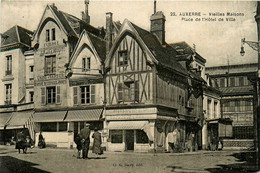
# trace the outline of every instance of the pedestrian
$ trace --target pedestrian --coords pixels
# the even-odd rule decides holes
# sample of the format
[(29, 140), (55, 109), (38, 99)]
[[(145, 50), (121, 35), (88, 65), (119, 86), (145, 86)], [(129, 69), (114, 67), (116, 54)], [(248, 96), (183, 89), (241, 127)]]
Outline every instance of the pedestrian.
[(79, 160), (81, 157), (82, 146), (80, 134), (78, 133), (75, 138), (75, 144), (76, 142), (78, 152), (77, 157)]
[(173, 136), (173, 132), (169, 132), (167, 135), (169, 148), (169, 152), (173, 152), (174, 148), (174, 141)]
[(17, 135), (16, 147), (14, 148), (18, 149), (19, 154), (20, 154), (20, 150), (22, 149), (24, 154), (25, 152), (25, 135), (24, 137), (23, 131), (20, 131)]
[(92, 138), (94, 138), (92, 153), (98, 154), (97, 155), (97, 159), (99, 154), (100, 155), (102, 154), (101, 145), (102, 141), (101, 140), (101, 133), (99, 132), (98, 131), (97, 127), (95, 127), (94, 132), (92, 136)]
[(40, 131), (38, 143), (39, 148), (42, 149), (40, 148), (45, 148), (45, 144), (46, 145), (41, 131)]
[(90, 140), (89, 138), (90, 134), (90, 128), (89, 130), (90, 124), (86, 123), (85, 128), (83, 128), (80, 132), (80, 136), (82, 140), (83, 157), (83, 159), (88, 159), (88, 155)]

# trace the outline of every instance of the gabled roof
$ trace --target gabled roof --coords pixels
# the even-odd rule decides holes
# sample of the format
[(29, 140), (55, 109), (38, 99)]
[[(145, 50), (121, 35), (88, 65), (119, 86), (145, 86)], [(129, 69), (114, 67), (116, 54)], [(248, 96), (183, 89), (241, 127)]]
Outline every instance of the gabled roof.
[[(74, 62), (77, 57), (77, 55), (79, 52), (80, 46), (83, 46), (80, 44), (83, 40), (84, 35), (86, 35), (89, 42), (87, 41), (90, 45), (88, 46), (93, 47), (94, 50), (93, 50), (98, 56), (98, 58), (100, 58), (101, 63), (105, 61), (106, 55), (106, 44), (105, 40), (102, 39), (90, 33), (85, 30), (84, 29), (80, 36), (78, 41), (72, 54), (70, 58), (70, 65)], [(85, 42), (84, 43), (85, 45)]]
[(91, 40), (91, 41), (97, 52), (102, 61), (104, 62), (106, 57), (106, 41), (90, 33), (88, 33), (88, 35)]
[[(73, 36), (78, 38), (83, 30), (85, 29), (87, 31), (97, 36), (101, 36), (101, 33), (99, 29), (92, 26), (88, 24), (82, 20), (72, 15), (67, 13), (60, 10), (54, 5), (47, 5), (45, 9), (45, 12), (48, 7), (50, 10), (58, 20), (65, 32), (68, 36)], [(42, 20), (41, 18), (41, 21), (37, 29), (36, 33), (37, 33), (40, 27)]]
[(32, 46), (31, 45), (31, 37), (33, 33), (33, 32), (20, 26), (16, 25), (14, 26), (2, 34), (1, 35), (1, 47), (2, 47), (17, 43), (20, 43), (28, 47)]
[(46, 6), (50, 7), (57, 17), (63, 26), (66, 31), (67, 31), (68, 35), (75, 36), (77, 36), (76, 33), (71, 26), (68, 21), (65, 17), (64, 13), (61, 11), (57, 9), (58, 8), (52, 5), (48, 5)]
[(143, 29), (132, 23), (131, 23), (134, 28), (138, 33), (141, 38), (144, 42), (148, 48), (152, 53), (156, 59), (159, 63), (160, 64), (168, 68), (172, 69), (185, 75), (187, 75), (188, 74), (186, 69), (183, 68), (179, 62), (177, 62), (176, 57), (177, 53), (172, 47), (167, 44), (166, 43), (163, 47), (161, 44), (155, 35), (154, 35), (150, 32)]

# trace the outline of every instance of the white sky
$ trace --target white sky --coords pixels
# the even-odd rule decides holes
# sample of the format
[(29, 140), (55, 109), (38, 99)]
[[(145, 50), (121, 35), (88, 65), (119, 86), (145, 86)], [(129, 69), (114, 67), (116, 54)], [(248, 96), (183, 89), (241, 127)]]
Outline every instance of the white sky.
[[(247, 45), (244, 46), (246, 54), (242, 58), (240, 55), (241, 39), (245, 37), (246, 40), (257, 41), (257, 29), (254, 17), (256, 14), (256, 1), (195, 1), (157, 0), (157, 11), (163, 11), (166, 18), (166, 40), (168, 43), (184, 41), (191, 45), (195, 44), (197, 52), (203, 56), (207, 61), (206, 66), (227, 65), (228, 58), (231, 65), (235, 64), (257, 62), (257, 52), (253, 50)], [(37, 28), (46, 5), (54, 2), (59, 9), (75, 16), (81, 18), (81, 13), (84, 9), (84, 0), (55, 0), (51, 1), (41, 0), (3, 0), (1, 3), (1, 33), (13, 26), (17, 24), (33, 31)], [(122, 22), (126, 18), (137, 25), (147, 30), (150, 30), (150, 17), (153, 12), (153, 0), (144, 0), (140, 1), (134, 0), (113, 0), (108, 0), (104, 1), (100, 0), (90, 0), (89, 11), (91, 18), (91, 24), (94, 26), (105, 26), (105, 12), (112, 12), (115, 21), (119, 20)], [(244, 13), (243, 17), (235, 17), (235, 22), (190, 22), (182, 21), (180, 16), (170, 16), (170, 12), (175, 12), (179, 15), (180, 12), (200, 12), (207, 15), (200, 17), (209, 17), (209, 13), (217, 12), (224, 13), (229, 12)]]

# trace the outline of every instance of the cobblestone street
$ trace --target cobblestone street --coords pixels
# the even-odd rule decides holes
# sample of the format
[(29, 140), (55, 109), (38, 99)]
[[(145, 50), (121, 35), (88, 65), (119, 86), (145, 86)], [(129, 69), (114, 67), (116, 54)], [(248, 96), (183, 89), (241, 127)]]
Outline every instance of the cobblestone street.
[(91, 172), (107, 173), (128, 172), (126, 173), (141, 172), (157, 173), (166, 172), (241, 172), (249, 172), (254, 170), (252, 160), (253, 160), (252, 153), (235, 151), (202, 151), (190, 153), (160, 153), (156, 154), (148, 153), (114, 152), (105, 152), (99, 159), (95, 158), (95, 155), (90, 152), (89, 156), (89, 160), (76, 159), (76, 150), (58, 149), (41, 149), (36, 148), (29, 150), (27, 154), (19, 154), (14, 148), (14, 146), (0, 146), (0, 169), (2, 173), (17, 172)]

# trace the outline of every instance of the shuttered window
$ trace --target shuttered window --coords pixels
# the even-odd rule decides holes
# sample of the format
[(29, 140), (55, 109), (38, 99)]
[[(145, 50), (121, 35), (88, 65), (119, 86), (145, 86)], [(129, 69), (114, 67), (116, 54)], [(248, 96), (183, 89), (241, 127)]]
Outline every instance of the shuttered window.
[(75, 87), (73, 89), (73, 101), (74, 105), (78, 104), (78, 89), (79, 88)]
[(61, 95), (60, 86), (57, 86), (56, 89), (57, 90), (56, 95), (56, 103), (59, 104), (61, 103)]
[(90, 85), (92, 86), (87, 85), (89, 86), (82, 86), (80, 87), (81, 95), (80, 93), (81, 97), (81, 104), (84, 104), (95, 103), (95, 85)]
[(119, 102), (123, 101), (123, 85), (124, 84), (120, 83), (118, 85), (118, 100)]
[(138, 102), (139, 100), (139, 82), (137, 81), (133, 82), (129, 82), (119, 83), (118, 86), (118, 101), (121, 102)]
[(41, 104), (44, 105), (46, 104), (46, 94), (45, 87), (44, 87), (42, 88), (41, 89)]
[(92, 85), (91, 88), (91, 103), (95, 103), (95, 85)]

